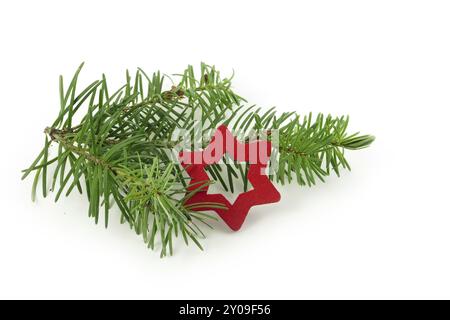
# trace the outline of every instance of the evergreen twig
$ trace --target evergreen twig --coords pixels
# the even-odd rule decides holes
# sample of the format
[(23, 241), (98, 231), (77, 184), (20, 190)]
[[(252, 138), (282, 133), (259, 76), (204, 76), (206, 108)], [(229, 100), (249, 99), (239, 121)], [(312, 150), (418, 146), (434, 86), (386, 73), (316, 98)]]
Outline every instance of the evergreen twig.
[[(111, 208), (115, 203), (121, 212), (121, 221), (129, 224), (144, 240), (153, 249), (158, 238), (161, 245), (161, 256), (173, 253), (173, 237), (180, 234), (187, 244), (190, 239), (201, 248), (199, 239), (205, 237), (197, 223), (208, 225), (207, 220), (215, 218), (207, 214), (195, 211), (184, 202), (197, 191), (187, 191), (185, 179), (182, 168), (173, 162), (164, 150), (173, 148), (178, 142), (170, 140), (175, 130), (184, 129), (192, 136), (196, 129), (194, 121), (196, 114), (201, 111), (203, 134), (225, 124), (245, 135), (254, 130), (265, 129), (269, 131), (267, 138), (271, 139), (270, 132), (276, 129), (279, 131), (278, 170), (270, 175), (271, 179), (281, 183), (296, 181), (301, 185), (312, 185), (334, 172), (339, 175), (341, 169), (351, 169), (344, 155), (344, 150), (355, 150), (368, 147), (374, 139), (373, 135), (347, 134), (349, 117), (335, 117), (318, 114), (314, 119), (311, 114), (302, 117), (294, 112), (277, 114), (274, 108), (264, 111), (254, 106), (246, 106), (246, 101), (231, 89), (231, 78), (222, 79), (216, 68), (201, 63), (199, 78), (195, 76), (193, 67), (189, 66), (179, 77), (178, 84), (165, 89), (165, 76), (158, 71), (150, 77), (139, 68), (132, 79), (127, 70), (125, 84), (114, 93), (110, 93), (105, 75), (79, 92), (77, 87), (81, 64), (65, 91), (62, 75), (60, 79), (60, 110), (58, 116), (51, 126), (45, 129), (45, 140), (43, 149), (28, 169), (24, 170), (23, 179), (35, 172), (32, 194), (34, 200), (40, 181), (43, 197), (47, 196), (48, 187), (56, 193), (56, 202), (63, 193), (67, 196), (75, 189), (86, 194), (89, 201), (89, 215), (98, 223), (103, 207), (105, 223), (107, 227)], [(209, 173), (227, 190), (234, 191), (233, 181), (240, 180), (247, 189), (246, 169), (239, 164), (227, 164), (225, 171), (219, 166), (211, 166)], [(59, 145), (57, 156), (50, 155), (49, 147), (53, 144)], [(54, 168), (53, 175), (49, 181), (49, 166)]]

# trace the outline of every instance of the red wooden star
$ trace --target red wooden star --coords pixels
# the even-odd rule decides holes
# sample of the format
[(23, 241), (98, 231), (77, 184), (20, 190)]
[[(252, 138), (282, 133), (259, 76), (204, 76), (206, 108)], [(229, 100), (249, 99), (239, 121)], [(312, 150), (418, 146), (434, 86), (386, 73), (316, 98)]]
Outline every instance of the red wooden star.
[(210, 180), (205, 170), (205, 166), (219, 162), (225, 153), (229, 154), (232, 159), (236, 161), (249, 163), (249, 169), (247, 177), (254, 189), (241, 193), (232, 205), (222, 194), (208, 194), (208, 184), (203, 187), (189, 199), (187, 200), (186, 204), (199, 204), (203, 202), (212, 202), (224, 205), (228, 209), (223, 209), (204, 207), (197, 207), (193, 210), (200, 211), (213, 210), (219, 215), (232, 230), (236, 231), (240, 229), (251, 207), (258, 205), (278, 202), (281, 197), (279, 193), (265, 174), (264, 172), (270, 157), (271, 151), (271, 142), (258, 140), (247, 143), (241, 143), (231, 133), (225, 125), (221, 125), (216, 131), (210, 143), (204, 150), (191, 152), (183, 150), (180, 154), (181, 163), (191, 178), (188, 188), (191, 191), (197, 189), (203, 183)]

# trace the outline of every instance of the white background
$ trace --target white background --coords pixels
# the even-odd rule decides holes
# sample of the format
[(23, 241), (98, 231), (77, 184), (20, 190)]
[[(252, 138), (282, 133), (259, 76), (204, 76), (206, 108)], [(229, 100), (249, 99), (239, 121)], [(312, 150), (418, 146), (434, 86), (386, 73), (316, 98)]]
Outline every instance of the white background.
[[(358, 298), (450, 298), (449, 122), (450, 82), (450, 3), (446, 1), (175, 1), (16, 1), (0, 2), (0, 127), (1, 133), (0, 298)], [(236, 70), (234, 88), (252, 102), (265, 107), (276, 105), (280, 111), (316, 112), (351, 115), (351, 130), (377, 135), (372, 148), (347, 154), (353, 170), (339, 178), (331, 175), (325, 183), (312, 188), (280, 187), (282, 202), (254, 208), (241, 231), (233, 234), (219, 222), (204, 242), (205, 252), (178, 244), (174, 257), (160, 260), (159, 253), (147, 250), (140, 238), (116, 221), (107, 231), (87, 217), (87, 201), (82, 197), (71, 197), (56, 204), (49, 198), (32, 203), (30, 199), (31, 180), (20, 181), (20, 170), (29, 165), (41, 148), (44, 130), (58, 113), (58, 75), (70, 76), (81, 61), (87, 61), (80, 79), (84, 85), (105, 72), (114, 84), (122, 81), (125, 69), (141, 67), (149, 72), (159, 69), (168, 73), (180, 72), (188, 64), (198, 65), (202, 61), (216, 65), (226, 75)]]

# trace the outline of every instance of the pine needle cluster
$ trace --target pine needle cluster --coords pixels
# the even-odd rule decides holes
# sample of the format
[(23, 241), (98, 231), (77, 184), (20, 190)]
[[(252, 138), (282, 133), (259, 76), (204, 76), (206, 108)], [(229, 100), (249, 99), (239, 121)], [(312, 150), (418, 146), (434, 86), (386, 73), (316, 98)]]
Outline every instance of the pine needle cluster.
[[(23, 173), (23, 180), (33, 172), (32, 197), (34, 201), (39, 188), (45, 198), (50, 190), (55, 193), (55, 201), (76, 191), (85, 194), (89, 202), (89, 215), (98, 223), (101, 217), (107, 227), (111, 210), (114, 204), (119, 209), (121, 222), (128, 224), (137, 234), (141, 234), (146, 244), (153, 249), (157, 244), (161, 249), (161, 256), (173, 253), (173, 238), (180, 235), (187, 244), (191, 241), (201, 248), (200, 239), (205, 238), (200, 225), (210, 226), (209, 220), (216, 218), (210, 214), (196, 211), (185, 203), (197, 190), (187, 190), (187, 177), (182, 167), (174, 161), (167, 152), (181, 142), (173, 139), (177, 130), (182, 130), (193, 137), (198, 129), (195, 123), (200, 118), (204, 135), (223, 124), (245, 136), (257, 130), (278, 131), (279, 141), (275, 153), (278, 163), (276, 171), (270, 173), (270, 179), (281, 184), (294, 182), (310, 186), (334, 172), (339, 176), (341, 169), (351, 169), (344, 155), (344, 150), (355, 150), (367, 147), (375, 140), (373, 136), (347, 133), (349, 117), (334, 117), (321, 114), (301, 116), (295, 112), (277, 113), (274, 108), (266, 110), (248, 104), (246, 100), (234, 92), (231, 86), (232, 77), (223, 79), (215, 67), (201, 64), (198, 77), (194, 73), (194, 68), (190, 65), (183, 73), (170, 77), (159, 72), (148, 75), (139, 68), (132, 77), (127, 70), (125, 82), (118, 90), (111, 92), (104, 75), (81, 90), (77, 85), (82, 64), (66, 87), (61, 75), (59, 83), (60, 108), (58, 115), (52, 124), (45, 129), (44, 146), (34, 162)], [(247, 185), (246, 173), (249, 166), (237, 164), (215, 165), (207, 168), (214, 181), (218, 181), (226, 191), (234, 192), (236, 180)], [(58, 149), (53, 155), (50, 149), (51, 144)], [(210, 203), (210, 207), (221, 205)]]

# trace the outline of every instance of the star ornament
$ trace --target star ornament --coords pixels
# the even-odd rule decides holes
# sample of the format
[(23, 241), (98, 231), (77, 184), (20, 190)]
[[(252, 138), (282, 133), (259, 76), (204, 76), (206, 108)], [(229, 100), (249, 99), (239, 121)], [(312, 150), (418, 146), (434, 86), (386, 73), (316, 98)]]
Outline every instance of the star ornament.
[[(281, 198), (280, 194), (265, 174), (265, 170), (271, 154), (271, 141), (258, 140), (247, 143), (242, 143), (229, 131), (225, 125), (221, 125), (216, 131), (213, 136), (209, 145), (201, 151), (182, 151), (179, 155), (181, 164), (191, 178), (188, 190), (191, 191), (198, 189), (199, 185), (210, 180), (205, 170), (205, 166), (217, 163), (221, 160), (224, 154), (228, 154), (235, 161), (250, 163), (247, 177), (254, 189), (241, 193), (232, 205), (222, 194), (208, 194), (209, 185), (205, 185), (186, 201), (186, 204), (197, 204), (194, 210), (199, 211), (211, 210), (216, 212), (232, 230), (236, 231), (240, 229), (246, 218), (249, 211), (253, 206), (278, 202)], [(198, 205), (207, 202), (212, 202), (222, 204), (227, 209), (217, 208), (202, 207)]]

